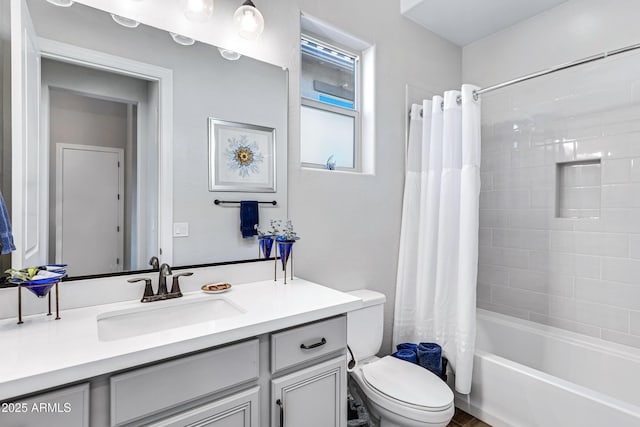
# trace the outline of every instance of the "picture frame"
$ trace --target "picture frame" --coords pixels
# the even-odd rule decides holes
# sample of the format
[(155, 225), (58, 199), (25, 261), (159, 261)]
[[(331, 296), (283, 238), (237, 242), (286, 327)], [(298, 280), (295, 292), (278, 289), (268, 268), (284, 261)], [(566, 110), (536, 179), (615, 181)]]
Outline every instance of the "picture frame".
[(209, 191), (246, 192), (276, 192), (276, 180), (275, 129), (273, 128), (237, 122), (227, 121), (209, 117), (208, 122), (209, 156)]

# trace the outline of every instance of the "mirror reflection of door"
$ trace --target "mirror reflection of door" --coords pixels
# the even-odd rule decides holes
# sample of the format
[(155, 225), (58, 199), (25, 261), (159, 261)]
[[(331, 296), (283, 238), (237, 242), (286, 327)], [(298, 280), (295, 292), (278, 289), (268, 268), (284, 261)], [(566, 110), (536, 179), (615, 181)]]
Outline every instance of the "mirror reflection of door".
[(137, 142), (156, 134), (157, 122), (149, 113), (152, 109), (148, 107), (153, 91), (146, 80), (44, 58), (42, 64), (43, 123), (48, 130), (49, 161), (49, 208), (48, 261), (69, 264), (68, 273), (74, 276), (116, 272), (139, 268), (146, 255), (149, 239), (138, 225), (140, 216), (144, 214), (148, 169), (143, 146)]
[(57, 263), (67, 262), (75, 275), (85, 275), (95, 271), (114, 272), (123, 271), (124, 235), (123, 217), (124, 207), (123, 185), (124, 181), (124, 149), (105, 147), (56, 143), (56, 195), (55, 199), (56, 221), (55, 233), (56, 237), (55, 259)]

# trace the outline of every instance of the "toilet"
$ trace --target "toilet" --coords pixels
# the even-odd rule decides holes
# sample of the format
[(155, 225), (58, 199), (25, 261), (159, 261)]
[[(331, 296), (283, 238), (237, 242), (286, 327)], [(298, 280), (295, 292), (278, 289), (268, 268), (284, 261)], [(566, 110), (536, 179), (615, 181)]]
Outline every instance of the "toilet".
[(384, 311), (385, 295), (374, 291), (362, 289), (348, 293), (363, 300), (362, 308), (348, 313), (347, 318), (347, 341), (356, 365), (350, 364), (350, 377), (357, 385), (364, 401), (374, 418), (378, 419), (380, 427), (392, 427), (447, 426), (454, 414), (453, 392), (439, 377), (421, 366), (389, 356), (380, 358), (375, 356), (381, 346), (384, 322)]

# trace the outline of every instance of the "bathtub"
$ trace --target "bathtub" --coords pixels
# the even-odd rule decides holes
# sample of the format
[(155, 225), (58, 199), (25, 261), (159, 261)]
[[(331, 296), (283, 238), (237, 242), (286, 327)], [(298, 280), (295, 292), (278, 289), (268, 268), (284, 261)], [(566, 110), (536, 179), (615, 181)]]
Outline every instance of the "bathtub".
[(496, 427), (609, 427), (640, 427), (640, 350), (516, 318), (478, 309), (477, 341), (471, 395), (456, 394), (456, 406)]

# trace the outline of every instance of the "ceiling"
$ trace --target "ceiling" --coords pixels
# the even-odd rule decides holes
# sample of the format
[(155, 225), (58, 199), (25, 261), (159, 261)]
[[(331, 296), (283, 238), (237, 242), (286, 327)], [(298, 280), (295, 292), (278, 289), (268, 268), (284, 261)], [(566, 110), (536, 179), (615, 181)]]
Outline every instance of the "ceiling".
[(460, 46), (464, 46), (536, 15), (567, 1), (567, 0), (429, 0), (401, 0), (401, 11), (403, 15), (442, 37)]

